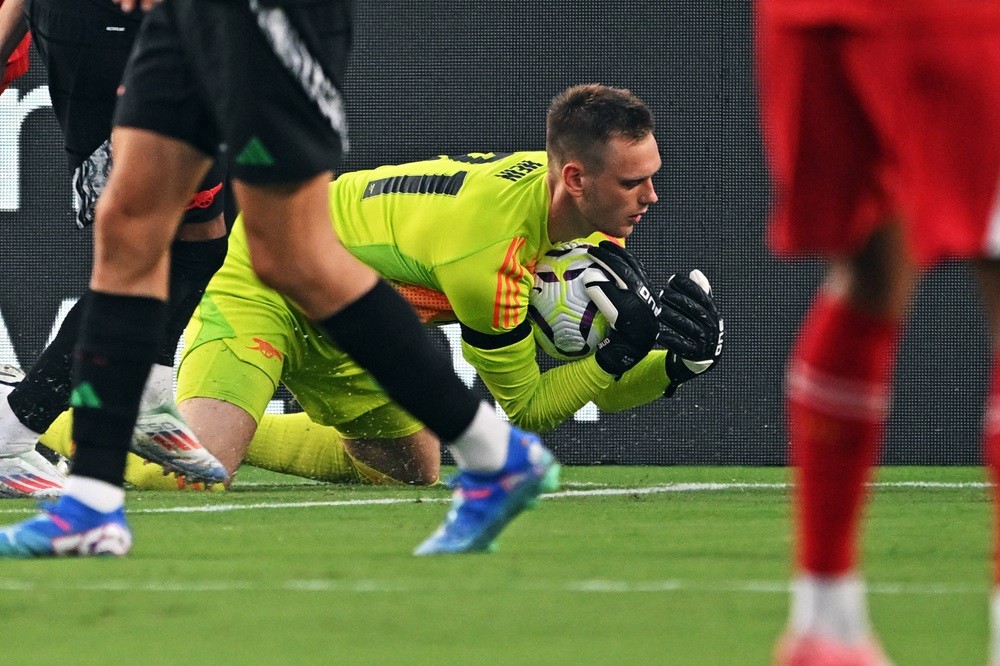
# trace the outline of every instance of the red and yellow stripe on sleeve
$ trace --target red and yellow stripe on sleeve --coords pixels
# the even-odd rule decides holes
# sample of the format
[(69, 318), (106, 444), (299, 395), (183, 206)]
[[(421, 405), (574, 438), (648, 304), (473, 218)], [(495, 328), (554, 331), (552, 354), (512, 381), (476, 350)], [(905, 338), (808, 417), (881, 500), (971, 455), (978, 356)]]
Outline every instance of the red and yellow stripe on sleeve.
[(521, 312), (521, 281), (528, 270), (518, 262), (518, 254), (528, 240), (523, 237), (515, 237), (508, 246), (503, 262), (497, 274), (497, 280), (493, 319), (493, 328), (510, 330), (520, 324)]

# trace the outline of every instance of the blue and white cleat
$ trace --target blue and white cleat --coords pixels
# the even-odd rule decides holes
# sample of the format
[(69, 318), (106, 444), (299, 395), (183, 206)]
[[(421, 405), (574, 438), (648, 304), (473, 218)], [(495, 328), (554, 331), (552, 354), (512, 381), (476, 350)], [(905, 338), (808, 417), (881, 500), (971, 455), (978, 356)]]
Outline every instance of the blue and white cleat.
[(538, 436), (512, 427), (508, 455), (503, 468), (495, 474), (487, 475), (461, 471), (450, 483), (455, 488), (452, 506), (443, 524), (414, 551), (415, 556), (493, 551), (495, 538), (511, 520), (524, 510), (536, 506), (540, 493), (558, 490), (560, 466), (550, 451), (543, 446)]
[(43, 513), (22, 522), (0, 529), (0, 558), (64, 557), (71, 556), (123, 556), (129, 552), (132, 544), (132, 535), (126, 523), (123, 509), (101, 514), (69, 496), (63, 495), (55, 503), (41, 506)]

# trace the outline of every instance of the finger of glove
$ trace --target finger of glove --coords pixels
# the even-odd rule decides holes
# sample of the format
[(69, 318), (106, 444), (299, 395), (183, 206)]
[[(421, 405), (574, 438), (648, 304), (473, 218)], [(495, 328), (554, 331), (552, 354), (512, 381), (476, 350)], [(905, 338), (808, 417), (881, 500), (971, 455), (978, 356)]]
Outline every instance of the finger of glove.
[(681, 357), (702, 359), (705, 357), (704, 346), (687, 338), (676, 331), (669, 329), (661, 328), (656, 337), (656, 342), (677, 355)]
[(707, 327), (700, 321), (692, 319), (683, 313), (675, 311), (668, 307), (664, 307), (658, 317), (660, 331), (666, 329), (674, 332), (695, 343), (707, 346), (714, 331)]
[(689, 278), (699, 286), (700, 286), (703, 291), (710, 296), (712, 295), (712, 291), (710, 283), (704, 273), (698, 269), (694, 269), (689, 274)]
[(707, 338), (687, 335), (677, 330), (665, 326), (661, 327), (657, 341), (661, 345), (692, 363), (707, 362), (720, 358), (724, 348), (723, 321), (720, 319), (718, 331), (714, 334), (709, 334)]
[(620, 288), (628, 288), (638, 292), (643, 287), (652, 294), (651, 282), (644, 268), (640, 262), (623, 248), (609, 241), (603, 241), (600, 245), (588, 247), (588, 252), (593, 260), (606, 270), (617, 281)]
[(714, 360), (697, 361), (693, 361), (686, 359), (682, 359), (683, 364), (695, 375), (698, 375), (706, 371), (714, 365)]
[(703, 329), (717, 330), (719, 318), (717, 313), (710, 309), (706, 309), (702, 304), (679, 292), (667, 289), (660, 297), (661, 312), (659, 317), (663, 317), (668, 313), (673, 313), (687, 318)]
[(633, 289), (641, 279), (634, 271), (629, 263), (623, 260), (621, 256), (605, 248), (597, 246), (588, 247), (588, 253), (595, 262), (616, 282), (618, 287), (622, 289)]
[(664, 290), (663, 296), (667, 296), (675, 292), (682, 295), (702, 309), (712, 315), (714, 319), (718, 319), (718, 311), (713, 299), (700, 285), (690, 278), (683, 276), (675, 275), (670, 280), (666, 290)]
[(598, 245), (598, 249), (602, 248), (618, 257), (623, 261), (642, 279), (649, 284), (650, 282), (648, 274), (644, 266), (639, 259), (625, 248), (625, 247), (611, 241), (605, 240)]
[(627, 310), (629, 305), (626, 299), (633, 299), (637, 298), (630, 292), (619, 288), (609, 280), (599, 281), (589, 281), (585, 279), (585, 288), (588, 296), (608, 320), (613, 328), (617, 328), (623, 312)]

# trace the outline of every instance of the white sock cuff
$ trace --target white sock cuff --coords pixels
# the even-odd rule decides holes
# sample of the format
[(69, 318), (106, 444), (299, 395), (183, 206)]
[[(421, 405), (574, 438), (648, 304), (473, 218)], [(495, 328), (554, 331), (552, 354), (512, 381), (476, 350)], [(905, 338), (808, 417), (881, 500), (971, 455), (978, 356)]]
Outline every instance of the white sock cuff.
[(107, 513), (116, 510), (124, 505), (125, 493), (124, 489), (101, 480), (81, 476), (71, 475), (66, 479), (62, 493), (70, 496), (98, 512)]
[(506, 461), (510, 435), (510, 425), (501, 419), (493, 408), (485, 402), (481, 402), (471, 425), (448, 447), (459, 467), (464, 470), (483, 473), (491, 473), (499, 471)]
[(792, 597), (790, 627), (794, 634), (816, 634), (849, 644), (857, 644), (867, 639), (871, 634), (863, 581), (854, 572), (843, 576), (829, 577), (803, 575), (792, 581)]
[(174, 401), (174, 367), (158, 364), (153, 364), (143, 390), (140, 407), (140, 411), (145, 411)]
[(990, 600), (990, 642), (989, 663), (992, 665), (1000, 664), (1000, 586), (994, 587)]

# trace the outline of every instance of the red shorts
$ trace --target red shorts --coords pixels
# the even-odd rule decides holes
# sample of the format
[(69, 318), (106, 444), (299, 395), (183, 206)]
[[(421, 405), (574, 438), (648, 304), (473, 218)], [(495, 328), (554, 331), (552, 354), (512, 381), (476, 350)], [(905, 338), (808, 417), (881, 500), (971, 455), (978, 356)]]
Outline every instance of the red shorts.
[(957, 26), (953, 23), (856, 29), (827, 25), (807, 26), (774, 19), (763, 13), (758, 18), (759, 77), (762, 122), (776, 198), (768, 239), (777, 254), (817, 254), (830, 257), (854, 255), (877, 226), (900, 216), (907, 224), (909, 243), (915, 257), (924, 267), (944, 257), (1000, 257), (1000, 211), (996, 210), (1000, 175), (1000, 29), (993, 24)]

